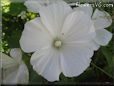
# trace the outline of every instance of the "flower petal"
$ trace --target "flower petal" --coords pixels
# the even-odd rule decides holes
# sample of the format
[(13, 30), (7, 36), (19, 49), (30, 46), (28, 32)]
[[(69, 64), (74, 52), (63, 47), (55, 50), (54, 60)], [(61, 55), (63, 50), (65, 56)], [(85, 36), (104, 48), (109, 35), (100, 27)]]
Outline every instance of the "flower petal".
[(25, 1), (24, 5), (27, 7), (28, 11), (35, 12), (33, 13), (38, 13), (40, 8), (43, 7), (45, 7), (51, 4), (56, 3), (61, 1), (63, 0), (28, 0), (26, 1)]
[(111, 25), (112, 21), (112, 19), (110, 15), (105, 11), (101, 11), (97, 9), (96, 9), (92, 17), (92, 19), (94, 23), (96, 29), (99, 29), (106, 28)]
[(18, 64), (16, 63), (18, 62), (14, 62), (16, 61), (7, 55), (3, 53), (1, 53), (0, 60), (0, 66), (3, 68), (7, 68), (12, 67)]
[(91, 17), (93, 12), (93, 9), (91, 5), (87, 3), (86, 3), (82, 5), (78, 5), (80, 6), (73, 9), (76, 11), (82, 11)]
[(48, 47), (47, 49), (43, 49), (34, 53), (31, 58), (31, 63), (33, 67), (34, 70), (39, 74), (49, 81), (52, 81), (59, 80), (59, 76), (61, 71), (60, 72), (59, 59), (59, 54), (53, 50), (49, 49)]
[(88, 45), (92, 48), (94, 49), (92, 50), (96, 50), (95, 51), (99, 49), (100, 47), (101, 46), (97, 43), (96, 43), (94, 39), (92, 41), (91, 39), (88, 43)]
[(8, 69), (6, 71), (6, 68), (4, 72), (3, 70), (3, 83), (6, 84), (17, 84), (17, 76), (16, 78), (17, 72), (17, 68), (12, 68)]
[(72, 10), (71, 8), (67, 3), (63, 2), (59, 2), (55, 4), (52, 4), (46, 7), (47, 8), (44, 7), (39, 10), (39, 11), (41, 18), (41, 19), (43, 23), (51, 34), (54, 36), (58, 34), (62, 28), (65, 18)]
[(25, 63), (22, 63), (19, 67), (17, 75), (18, 79), (18, 82), (16, 83), (23, 84), (27, 84), (29, 80), (29, 74), (27, 66), (26, 67)]
[(22, 53), (20, 48), (13, 48), (12, 50), (11, 48), (10, 55), (12, 57), (13, 57), (15, 61), (20, 62), (22, 61)]
[(66, 18), (66, 19), (63, 26), (62, 32), (64, 39), (68, 42), (81, 41), (85, 41), (89, 40), (95, 36), (95, 29), (92, 22), (90, 17), (87, 15), (85, 15), (85, 13), (81, 11), (76, 11), (72, 13)]
[(33, 52), (39, 49), (43, 46), (49, 46), (47, 45), (51, 43), (48, 42), (51, 42), (50, 38), (52, 38), (48, 36), (50, 36), (48, 32), (45, 31), (47, 30), (44, 31), (45, 28), (42, 24), (40, 20), (40, 18), (36, 18), (30, 21), (25, 24), (25, 27), (20, 40), (20, 45), (23, 51), (28, 52)]
[(26, 0), (24, 4), (27, 8), (27, 10), (35, 13), (38, 13), (40, 7), (42, 6), (43, 2), (44, 1), (38, 0), (33, 0), (35, 1), (31, 0), (27, 0), (27, 2)]
[(83, 44), (78, 43), (80, 44), (68, 45), (64, 46), (61, 56), (61, 67), (62, 71), (65, 76), (70, 77), (77, 76), (84, 72), (89, 66), (91, 61), (91, 57), (93, 56), (93, 51), (90, 47), (83, 43)]
[(3, 70), (4, 75), (3, 79), (4, 77), (3, 82), (5, 84), (27, 84), (28, 82), (29, 75), (28, 70), (25, 64), (23, 63), (19, 66), (12, 67), (8, 69), (7, 68), (4, 72)]
[(96, 43), (97, 43), (103, 46), (107, 45), (109, 41), (110, 41), (112, 37), (112, 33), (111, 33), (108, 31), (104, 29), (98, 29), (100, 30), (96, 30), (96, 35), (95, 39)]

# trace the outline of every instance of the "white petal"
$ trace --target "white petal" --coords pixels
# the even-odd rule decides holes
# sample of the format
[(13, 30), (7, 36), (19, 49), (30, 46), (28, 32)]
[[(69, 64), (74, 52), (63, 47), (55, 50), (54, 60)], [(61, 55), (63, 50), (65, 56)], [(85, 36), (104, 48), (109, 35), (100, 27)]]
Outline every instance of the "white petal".
[(6, 84), (27, 84), (28, 82), (29, 75), (28, 70), (25, 64), (23, 63), (18, 66), (12, 67), (8, 69), (3, 70), (3, 76), (4, 74), (3, 79), (3, 83)]
[(16, 65), (17, 65), (17, 64), (14, 59), (13, 59), (7, 55), (3, 53), (1, 53), (0, 60), (0, 66), (3, 68), (7, 68), (12, 67)]
[(91, 5), (87, 3), (86, 4), (80, 5), (78, 5), (80, 6), (73, 9), (76, 11), (81, 11), (85, 12), (85, 14), (89, 15), (91, 18), (93, 11), (93, 9)]
[(112, 19), (110, 15), (105, 11), (101, 11), (97, 9), (96, 9), (92, 17), (92, 19), (94, 23), (96, 29), (99, 29), (106, 28), (111, 25), (112, 21)]
[(20, 62), (21, 62), (22, 58), (22, 53), (20, 48), (13, 48), (12, 50), (11, 48), (10, 55), (10, 56), (14, 58), (15, 61)]
[(93, 56), (93, 51), (90, 47), (85, 44), (76, 44), (74, 45), (68, 45), (64, 46), (63, 53), (62, 51), (61, 58), (61, 67), (62, 71), (65, 76), (70, 77), (77, 76), (84, 72), (89, 66), (91, 61), (91, 57)]
[(19, 67), (17, 75), (18, 81), (17, 83), (22, 84), (27, 84), (29, 80), (29, 74), (27, 66), (23, 63), (19, 66)]
[(60, 72), (59, 59), (59, 54), (52, 50), (48, 48), (49, 49), (43, 49), (34, 53), (31, 58), (31, 63), (33, 67), (34, 70), (39, 74), (49, 81), (52, 81), (59, 80), (59, 76), (61, 71)]
[(27, 10), (35, 13), (38, 13), (39, 9), (42, 5), (41, 4), (42, 1), (40, 0), (33, 0), (35, 1), (31, 0), (27, 0), (27, 2), (26, 0), (24, 4), (27, 8)]
[(43, 46), (49, 46), (47, 45), (51, 43), (48, 42), (51, 42), (49, 35), (49, 33), (43, 30), (46, 28), (42, 25), (42, 24), (40, 20), (40, 18), (36, 18), (30, 21), (25, 24), (25, 27), (20, 40), (20, 45), (23, 51), (28, 52), (33, 52), (39, 49)]
[(95, 39), (91, 40), (88, 42), (88, 45), (92, 48), (94, 49), (92, 50), (96, 50), (95, 51), (99, 49), (100, 47), (100, 45), (93, 40)]
[(60, 2), (59, 4), (59, 2), (55, 4), (52, 4), (46, 7), (47, 8), (44, 7), (39, 10), (39, 11), (41, 18), (41, 19), (43, 23), (47, 28), (50, 33), (55, 36), (56, 35), (59, 33), (60, 33), (60, 31), (62, 28), (62, 26), (64, 22), (65, 18), (72, 10), (70, 6), (66, 3), (64, 2)]
[(67, 42), (77, 41), (81, 40), (79, 41), (85, 41), (89, 40), (95, 36), (95, 29), (92, 22), (90, 17), (87, 15), (85, 15), (85, 13), (81, 11), (76, 11), (72, 13), (67, 17), (63, 26), (62, 33), (65, 40), (67, 40)]
[(108, 31), (104, 29), (98, 29), (100, 30), (96, 30), (96, 34), (95, 41), (99, 44), (103, 46), (107, 45), (109, 41), (110, 41), (112, 37), (112, 33), (111, 33)]
[(24, 5), (27, 7), (28, 11), (35, 12), (33, 13), (38, 13), (40, 8), (43, 7), (45, 7), (51, 4), (56, 3), (61, 1), (63, 0), (28, 0), (26, 1), (25, 1)]
[[(11, 71), (10, 72), (8, 71), (9, 72), (6, 76), (6, 73), (3, 71), (4, 76), (3, 81), (4, 84), (17, 84), (17, 79), (16, 74), (17, 76), (17, 70), (15, 69)], [(9, 70), (11, 69), (7, 69)]]

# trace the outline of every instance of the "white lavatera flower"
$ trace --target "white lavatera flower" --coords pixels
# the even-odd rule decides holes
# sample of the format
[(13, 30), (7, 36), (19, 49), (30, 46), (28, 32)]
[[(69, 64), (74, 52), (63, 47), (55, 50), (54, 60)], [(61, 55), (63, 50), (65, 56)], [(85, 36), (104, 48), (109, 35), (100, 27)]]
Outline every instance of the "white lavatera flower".
[(94, 13), (93, 10), (92, 6), (87, 3), (87, 4), (82, 5), (76, 8), (73, 9), (76, 11), (80, 10), (79, 11), (81, 10), (90, 16), (91, 16), (92, 21), (93, 21), (96, 33), (96, 35), (94, 39), (95, 40), (93, 40), (95, 45), (98, 46), (99, 49), (100, 45), (105, 46), (108, 44), (112, 37), (112, 33), (106, 30), (105, 28), (109, 27), (112, 23), (112, 19), (110, 15), (111, 14), (109, 14), (105, 11), (100, 11), (99, 9), (95, 9)]
[(28, 11), (36, 13), (38, 13), (40, 8), (43, 7), (45, 7), (51, 4), (56, 3), (61, 1), (63, 0), (29, 0), (25, 1), (24, 5), (25, 3), (25, 5), (28, 9)]
[(7, 55), (3, 53), (1, 53), (0, 62), (1, 66), (2, 70), (1, 68), (2, 72), (2, 77), (3, 75), (2, 82), (4, 84), (27, 84), (29, 79), (29, 74), (28, 69), (24, 62), (22, 60), (22, 53), (20, 49), (18, 48), (13, 48), (15, 49), (11, 49), (10, 54), (11, 57), (10, 57)]
[[(23, 51), (28, 52), (26, 53), (34, 52), (31, 58), (30, 62), (32, 65), (34, 70), (39, 74), (49, 81), (54, 81), (59, 80), (59, 76), (61, 72), (66, 76), (69, 77), (79, 76), (82, 73), (89, 67), (94, 50), (99, 46), (94, 45), (93, 39), (95, 36), (96, 35), (94, 26), (90, 16), (86, 15), (83, 11), (74, 11), (67, 3), (63, 2), (54, 3), (48, 6), (40, 8), (39, 11), (40, 17), (38, 17), (32, 20), (27, 22), (25, 25), (25, 27), (20, 40), (20, 44)], [(32, 8), (30, 9), (35, 9), (33, 8)]]

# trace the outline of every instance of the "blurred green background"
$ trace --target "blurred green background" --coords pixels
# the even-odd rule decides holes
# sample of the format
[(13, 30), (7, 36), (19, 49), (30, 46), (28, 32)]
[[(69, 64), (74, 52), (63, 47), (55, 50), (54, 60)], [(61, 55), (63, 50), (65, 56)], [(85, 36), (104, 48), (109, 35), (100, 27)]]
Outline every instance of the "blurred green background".
[[(1, 4), (2, 6), (2, 43), (0, 44), (1, 48), (0, 51), (5, 53), (8, 55), (11, 48), (18, 48), (20, 47), (19, 42), (20, 37), (22, 32), (24, 28), (24, 24), (28, 21), (35, 18), (36, 17), (40, 15), (34, 13), (28, 12), (26, 7), (24, 6), (24, 2), (20, 2), (14, 3), (16, 2), (12, 2), (9, 0), (2, 0)], [(102, 46), (99, 50), (95, 52), (93, 57), (92, 58), (91, 66), (87, 69), (84, 73), (77, 77), (69, 78), (65, 77), (62, 73), (60, 76), (60, 81), (58, 82), (53, 82), (53, 84), (89, 84), (96, 83), (97, 84), (101, 83), (106, 84), (110, 83), (110, 84), (114, 83), (114, 72), (114, 63), (113, 46), (113, 41), (112, 39), (108, 45), (104, 47)], [(37, 74), (32, 68), (32, 67), (29, 62), (31, 54), (27, 54), (23, 52), (23, 59), (27, 66), (28, 66), (29, 72), (29, 84), (47, 84), (51, 83), (49, 82), (42, 77)], [(114, 7), (99, 7), (99, 9), (107, 11), (107, 12), (112, 16), (113, 22), (111, 26), (107, 28), (107, 30), (113, 33), (114, 23)], [(72, 3), (70, 2), (75, 1), (77, 0), (67, 0), (68, 3)], [(102, 4), (106, 3), (110, 3), (108, 2), (102, 2)], [(21, 16), (21, 14), (24, 14), (24, 16)], [(86, 2), (81, 2), (84, 3)]]

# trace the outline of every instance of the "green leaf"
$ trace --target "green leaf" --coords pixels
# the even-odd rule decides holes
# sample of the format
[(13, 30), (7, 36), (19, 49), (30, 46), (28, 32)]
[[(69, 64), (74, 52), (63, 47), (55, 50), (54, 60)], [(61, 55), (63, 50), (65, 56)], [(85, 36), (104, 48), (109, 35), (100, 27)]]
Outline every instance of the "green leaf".
[(23, 3), (11, 3), (10, 5), (10, 9), (8, 13), (9, 14), (13, 15), (14, 16), (18, 15), (19, 14), (23, 11), (27, 9), (26, 8)]
[(21, 32), (19, 30), (15, 31), (17, 30), (13, 31), (12, 35), (10, 36), (9, 36), (7, 40), (8, 40), (9, 47), (12, 48), (19, 48), (20, 46), (19, 42), (21, 34)]
[(107, 61), (108, 65), (112, 65), (113, 64), (113, 60), (112, 59), (113, 55), (112, 51), (111, 51), (106, 47), (102, 47), (101, 49), (103, 54), (105, 57)]
[(62, 72), (60, 75), (60, 81), (55, 83), (58, 84), (70, 84), (74, 82), (74, 78), (72, 76), (71, 78), (67, 77), (64, 76)]
[(95, 81), (96, 77), (95, 71), (94, 71), (90, 66), (87, 70), (77, 77), (76, 76), (75, 81), (79, 83), (82, 82), (90, 82)]
[(47, 80), (46, 80), (35, 72), (32, 68), (30, 69), (29, 70), (29, 79), (30, 79), (29, 83), (32, 84), (46, 84), (47, 82)]
[[(113, 68), (114, 69), (113, 65), (109, 65), (105, 67), (104, 70), (112, 76), (113, 76)], [(113, 77), (113, 78), (114, 78), (114, 77)]]
[[(113, 76), (113, 69), (114, 67), (113, 68), (114, 63), (113, 65), (114, 60), (113, 56), (113, 52), (112, 49), (113, 51), (111, 44), (107, 47), (102, 47), (102, 52), (105, 57), (107, 61), (108, 65), (104, 67), (104, 70), (112, 76)], [(113, 78), (114, 78), (114, 77), (113, 77)]]
[(91, 61), (91, 65), (105, 74), (111, 78), (114, 78), (111, 74), (104, 70), (99, 67), (92, 62)]

